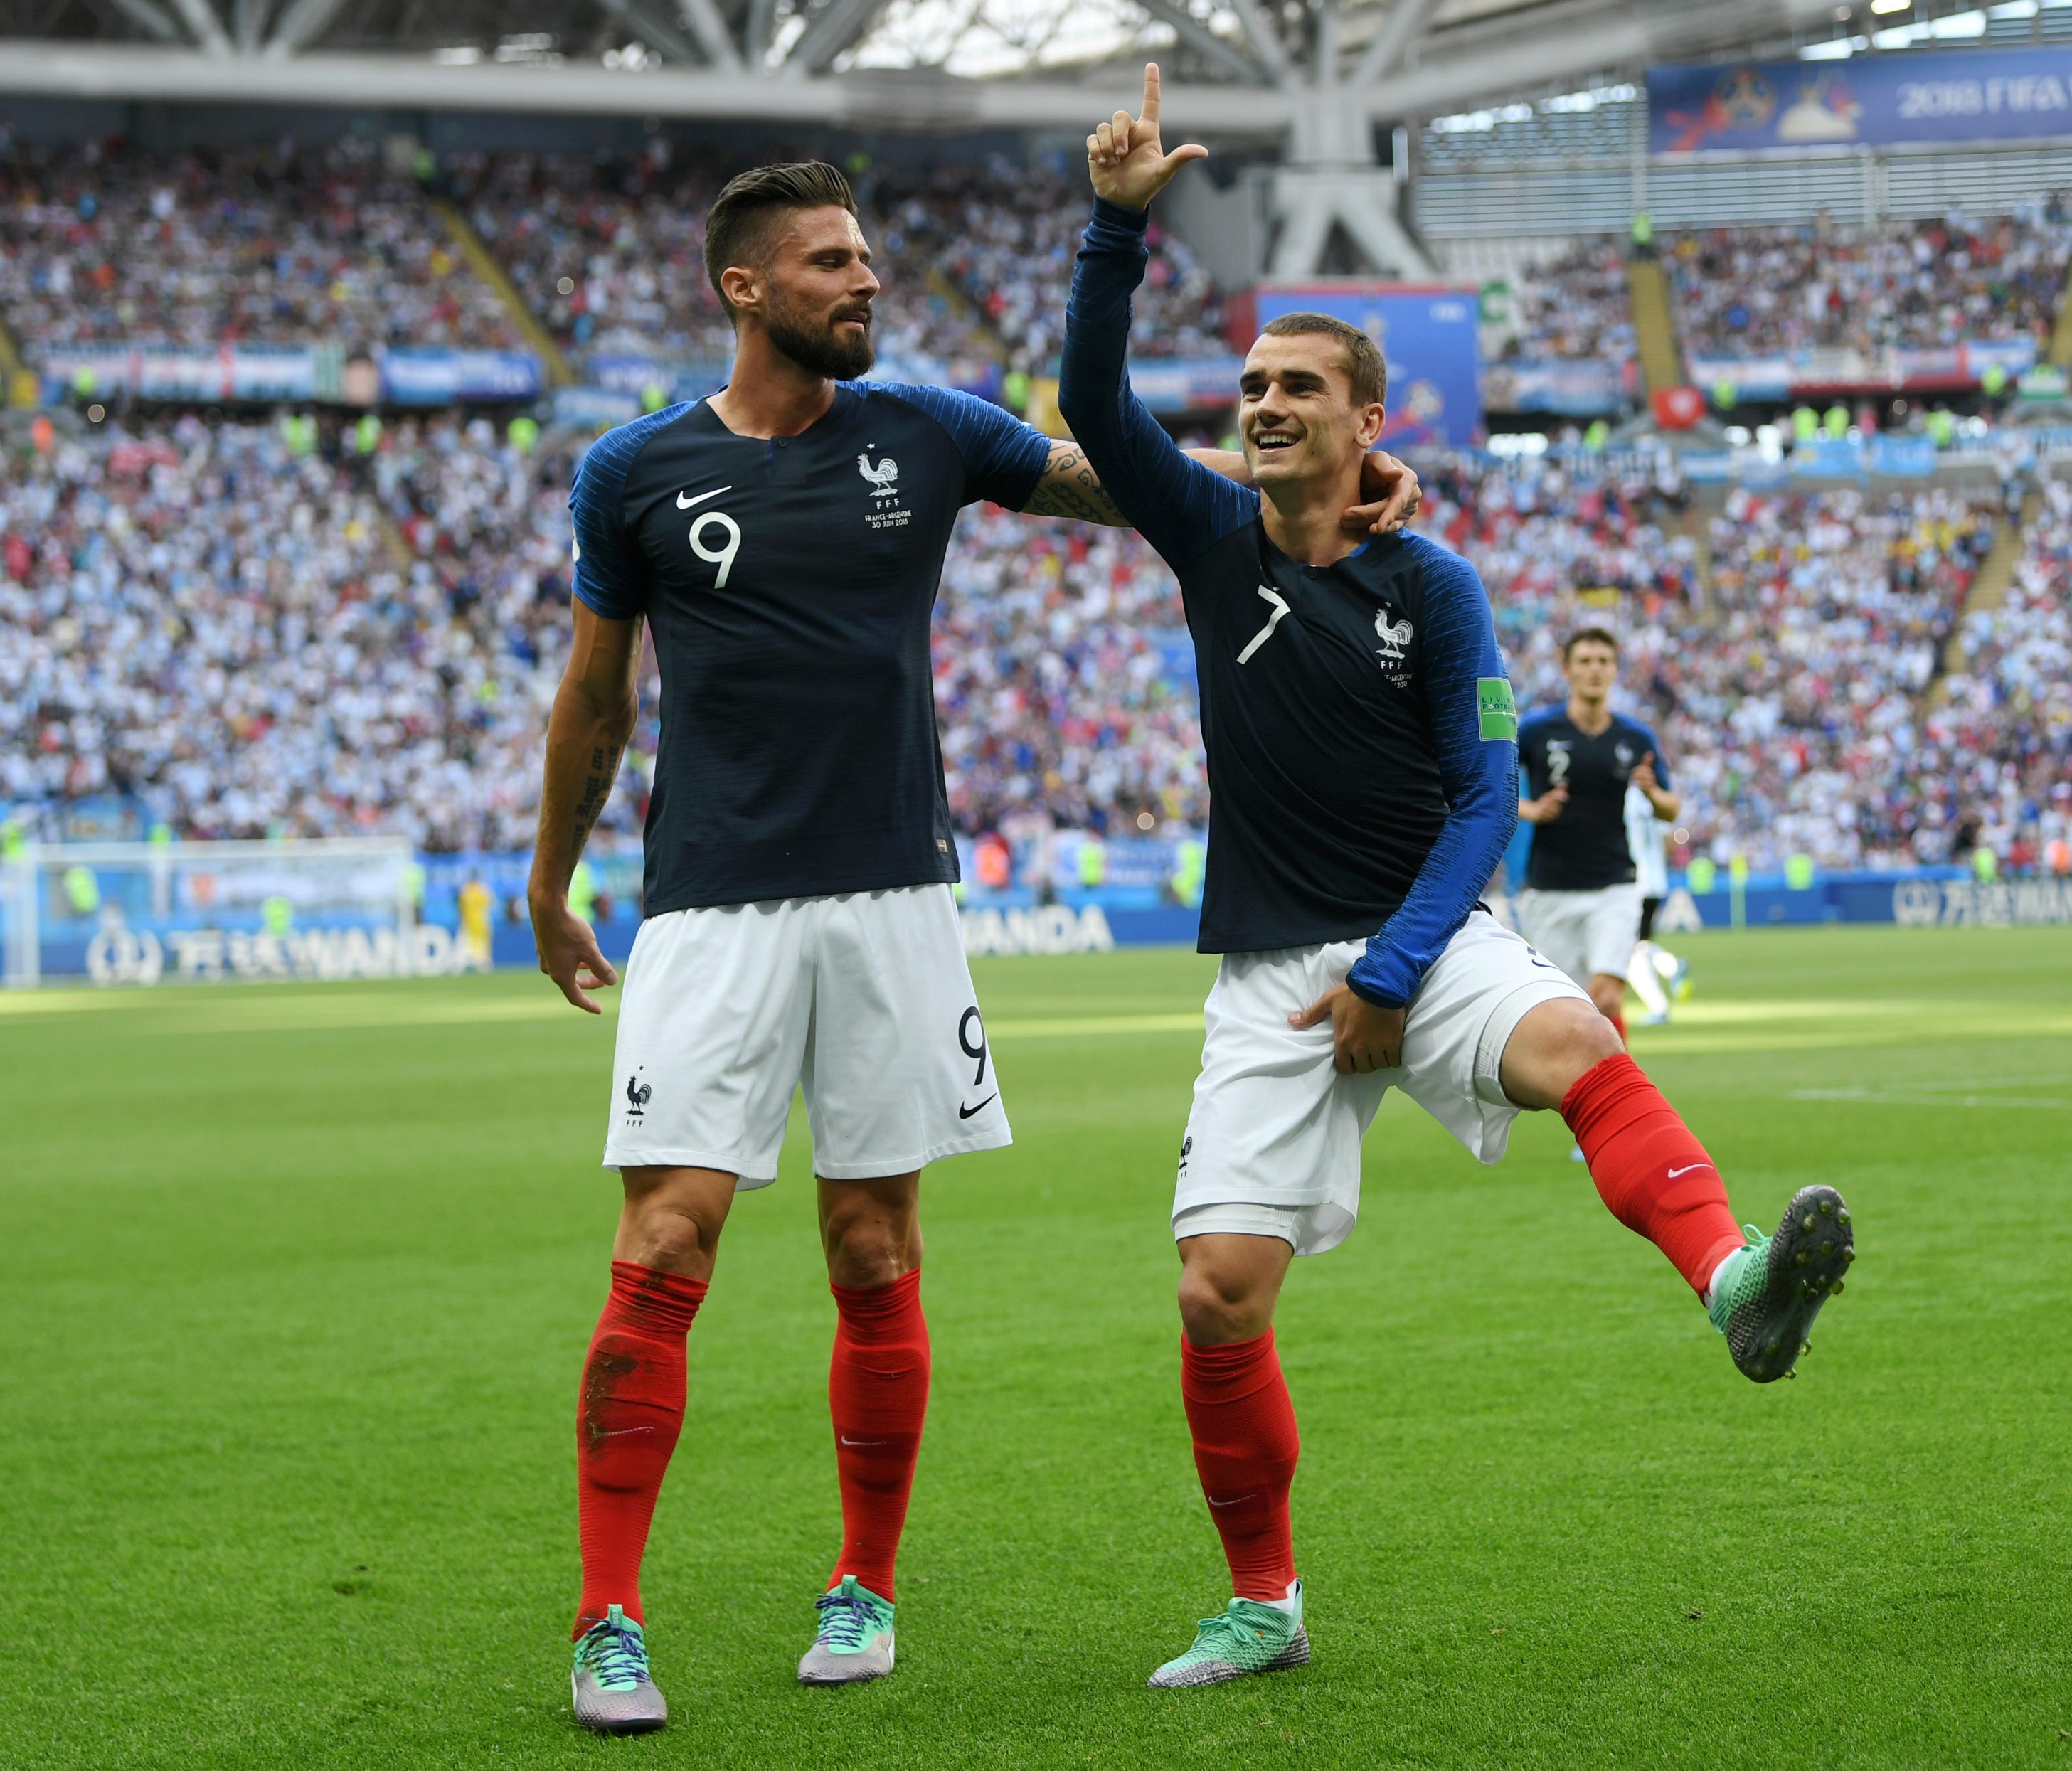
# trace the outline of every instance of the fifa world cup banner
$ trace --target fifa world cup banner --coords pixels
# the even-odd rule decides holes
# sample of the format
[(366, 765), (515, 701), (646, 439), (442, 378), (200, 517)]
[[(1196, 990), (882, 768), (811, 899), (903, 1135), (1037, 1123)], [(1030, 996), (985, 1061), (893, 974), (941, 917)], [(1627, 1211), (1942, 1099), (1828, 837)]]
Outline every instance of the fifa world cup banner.
[(1478, 332), (1479, 292), (1476, 288), (1395, 284), (1356, 280), (1330, 280), (1295, 285), (1261, 286), (1248, 298), (1252, 313), (1240, 318), (1240, 327), (1253, 331), (1288, 313), (1320, 311), (1365, 331), (1381, 350), (1388, 368), (1387, 415), (1379, 446), (1393, 450), (1412, 446), (1468, 447), (1478, 442), (1482, 425)]
[(1651, 153), (1663, 154), (1856, 146), (1947, 143), (2072, 136), (2072, 47), (2038, 45), (2016, 50), (1969, 50), (1854, 57), (1844, 61), (1777, 61), (1660, 67), (1647, 73)]

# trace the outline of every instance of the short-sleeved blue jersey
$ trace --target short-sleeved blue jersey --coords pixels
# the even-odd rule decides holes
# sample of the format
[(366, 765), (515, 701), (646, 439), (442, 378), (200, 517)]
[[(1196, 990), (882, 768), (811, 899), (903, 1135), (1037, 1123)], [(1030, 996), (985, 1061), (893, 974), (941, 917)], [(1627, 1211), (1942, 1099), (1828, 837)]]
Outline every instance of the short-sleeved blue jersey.
[(573, 492), (576, 596), (607, 619), (647, 618), (661, 677), (661, 731), (645, 835), (647, 913), (951, 881), (957, 878), (933, 705), (929, 626), (946, 550), (960, 507), (982, 498), (1018, 508), (1032, 495), (1048, 458), (1047, 439), (986, 401), (935, 388), (844, 383), (828, 413), (800, 435), (758, 440), (735, 435), (705, 402), (672, 407), (608, 432), (585, 455)]
[(1607, 728), (1586, 735), (1572, 722), (1564, 705), (1535, 710), (1519, 722), (1519, 765), (1530, 797), (1536, 798), (1556, 786), (1565, 787), (1568, 795), (1557, 818), (1534, 826), (1527, 877), (1528, 888), (1548, 890), (1588, 890), (1634, 881), (1637, 875), (1625, 821), (1626, 792), (1634, 766), (1649, 755), (1659, 786), (1669, 787), (1669, 770), (1659, 742), (1649, 728), (1629, 717), (1614, 713)]

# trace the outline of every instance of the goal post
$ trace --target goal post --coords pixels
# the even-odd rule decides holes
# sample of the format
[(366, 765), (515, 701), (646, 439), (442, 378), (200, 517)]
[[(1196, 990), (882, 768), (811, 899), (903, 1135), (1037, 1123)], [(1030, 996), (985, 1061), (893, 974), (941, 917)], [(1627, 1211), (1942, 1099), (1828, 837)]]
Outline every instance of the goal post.
[(76, 980), (100, 985), (275, 980), (321, 980), (452, 973), (473, 963), (446, 930), (419, 925), (415, 913), (422, 877), (410, 844), (402, 838), (342, 838), (271, 841), (121, 842), (27, 845), (0, 863), (0, 939), (10, 988)]

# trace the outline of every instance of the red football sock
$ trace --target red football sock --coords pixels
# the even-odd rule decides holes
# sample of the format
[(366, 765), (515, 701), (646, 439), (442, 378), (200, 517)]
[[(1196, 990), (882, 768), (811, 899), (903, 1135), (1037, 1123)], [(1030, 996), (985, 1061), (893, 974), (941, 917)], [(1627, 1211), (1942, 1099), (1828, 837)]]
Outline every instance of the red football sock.
[(1619, 1221), (1655, 1243), (1701, 1296), (1719, 1262), (1743, 1242), (1717, 1169), (1700, 1143), (1630, 1056), (1621, 1054), (1601, 1060), (1572, 1085), (1559, 1110), (1577, 1140), (1601, 1198)]
[(928, 1395), (931, 1356), (916, 1268), (884, 1288), (859, 1290), (830, 1284), (840, 1312), (829, 1374), (829, 1403), (835, 1431), (845, 1541), (828, 1584), (831, 1589), (848, 1575), (887, 1601), (894, 1601), (896, 1556), (906, 1515)]
[(1230, 1565), (1234, 1596), (1259, 1600), (1282, 1600), (1297, 1577), (1293, 1552), (1289, 1492), (1300, 1450), (1295, 1416), (1270, 1329), (1252, 1341), (1199, 1348), (1182, 1337), (1182, 1390), (1200, 1481)]
[(578, 1418), (578, 1509), (583, 1580), (581, 1604), (574, 1633), (578, 1637), (617, 1603), (631, 1619), (645, 1623), (637, 1580), (663, 1477), (678, 1438), (686, 1402), (686, 1336), (708, 1289), (707, 1283), (639, 1264), (614, 1260), (610, 1295), (591, 1341), (584, 1370)]
[(1614, 1013), (1606, 1017), (1618, 1033), (1622, 1045), (1630, 1046), (1626, 1025), (1622, 1013)]

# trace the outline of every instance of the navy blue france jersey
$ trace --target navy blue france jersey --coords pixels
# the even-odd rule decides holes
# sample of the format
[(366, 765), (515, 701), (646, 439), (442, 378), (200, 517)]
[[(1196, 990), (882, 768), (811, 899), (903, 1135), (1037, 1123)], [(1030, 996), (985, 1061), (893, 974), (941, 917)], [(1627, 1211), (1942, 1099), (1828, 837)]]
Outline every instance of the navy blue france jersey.
[(1465, 561), (1419, 536), (1375, 539), (1334, 565), (1312, 567), (1289, 558), (1266, 536), (1257, 494), (1226, 481), (1182, 454), (1129, 389), (1124, 367), (1132, 292), (1144, 274), (1146, 216), (1099, 201), (1075, 266), (1064, 351), (1061, 408), (1107, 492), (1178, 574), (1196, 654), (1212, 812), (1198, 946), (1209, 952), (1264, 951), (1368, 938), (1348, 982), (1382, 1005), (1404, 1005), (1475, 906), (1516, 824), (1515, 713), (1485, 591)]
[(1033, 493), (1048, 462), (1048, 440), (996, 406), (946, 389), (865, 383), (840, 384), (830, 411), (800, 435), (758, 440), (735, 435), (704, 402), (673, 406), (607, 432), (583, 458), (570, 501), (575, 536), (574, 594), (605, 618), (647, 618), (661, 672), (660, 738), (645, 833), (647, 912), (951, 881), (957, 878), (932, 697), (930, 617), (952, 526), (961, 506), (984, 498), (1018, 509)]
[(1569, 718), (1565, 705), (1536, 710), (1519, 723), (1519, 753), (1528, 797), (1536, 798), (1556, 786), (1565, 787), (1568, 796), (1556, 819), (1534, 825), (1526, 883), (1535, 890), (1588, 890), (1637, 880), (1625, 821), (1626, 790), (1634, 766), (1651, 754), (1658, 784), (1667, 790), (1670, 775), (1660, 744), (1646, 725), (1615, 713), (1608, 728), (1594, 735), (1585, 734)]

